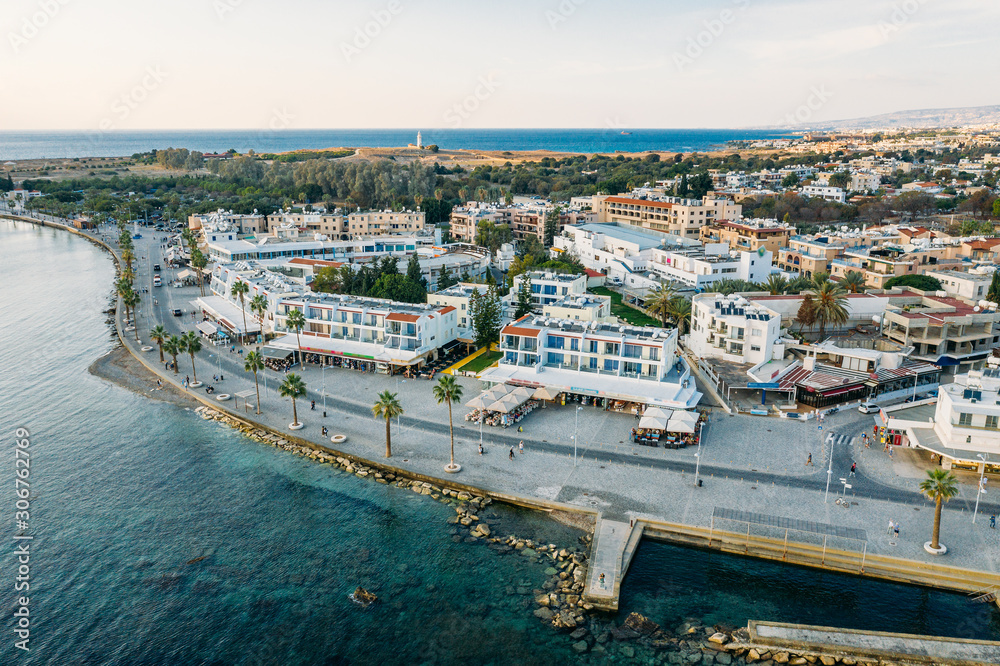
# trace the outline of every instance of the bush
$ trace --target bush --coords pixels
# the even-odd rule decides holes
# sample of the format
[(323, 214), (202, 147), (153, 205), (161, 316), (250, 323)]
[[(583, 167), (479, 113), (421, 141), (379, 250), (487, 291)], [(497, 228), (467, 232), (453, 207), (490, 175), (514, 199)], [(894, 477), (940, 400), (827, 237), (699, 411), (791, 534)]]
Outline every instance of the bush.
[(942, 285), (938, 279), (924, 275), (905, 275), (892, 278), (885, 283), (884, 287), (887, 289), (894, 287), (910, 287), (925, 291), (935, 291), (942, 290)]

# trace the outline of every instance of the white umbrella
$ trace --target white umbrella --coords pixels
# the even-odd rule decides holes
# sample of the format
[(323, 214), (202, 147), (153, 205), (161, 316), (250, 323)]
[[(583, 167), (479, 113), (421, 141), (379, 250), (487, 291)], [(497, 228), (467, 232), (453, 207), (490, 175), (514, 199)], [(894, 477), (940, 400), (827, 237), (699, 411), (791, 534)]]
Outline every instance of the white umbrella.
[(693, 433), (696, 429), (692, 423), (676, 418), (670, 420), (666, 427), (667, 432)]
[(496, 400), (506, 395), (510, 392), (512, 387), (510, 387), (505, 384), (497, 384), (492, 387), (483, 393), (483, 395)]
[(697, 414), (692, 412), (678, 410), (673, 412), (671, 416), (671, 420), (676, 419), (693, 424), (697, 424), (698, 418), (699, 418)]
[(504, 396), (486, 408), (489, 410), (502, 413), (508, 413), (520, 404), (517, 399), (510, 396)]
[(640, 419), (638, 426), (641, 429), (663, 430), (667, 428), (667, 423), (666, 419), (648, 416), (645, 416)]
[(482, 394), (466, 403), (466, 406), (475, 409), (485, 409), (490, 404), (496, 400), (486, 394)]
[(665, 410), (656, 406), (648, 406), (642, 415), (645, 416), (669, 420), (671, 417), (672, 410)]
[(535, 390), (533, 394), (533, 398), (541, 400), (554, 400), (561, 392), (548, 387), (542, 387)]
[(530, 389), (523, 387), (517, 387), (510, 392), (509, 395), (518, 399), (522, 403), (532, 398), (532, 392)]

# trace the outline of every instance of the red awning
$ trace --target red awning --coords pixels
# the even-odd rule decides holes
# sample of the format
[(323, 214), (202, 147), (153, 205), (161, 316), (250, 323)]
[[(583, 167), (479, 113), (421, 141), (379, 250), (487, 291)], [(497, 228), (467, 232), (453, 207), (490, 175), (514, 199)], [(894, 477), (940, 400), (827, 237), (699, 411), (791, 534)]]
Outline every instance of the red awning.
[(824, 397), (829, 397), (844, 394), (856, 389), (864, 388), (863, 385), (857, 385), (843, 388), (828, 392), (820, 393)]

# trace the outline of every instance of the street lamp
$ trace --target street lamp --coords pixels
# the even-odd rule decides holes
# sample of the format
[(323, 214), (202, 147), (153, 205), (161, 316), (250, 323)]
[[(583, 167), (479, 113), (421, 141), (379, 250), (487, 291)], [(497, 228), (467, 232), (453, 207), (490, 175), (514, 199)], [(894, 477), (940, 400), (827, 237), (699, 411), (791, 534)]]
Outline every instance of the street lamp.
[(578, 426), (578, 422), (579, 412), (583, 410), (582, 406), (577, 406), (575, 413), (575, 427), (573, 439), (574, 441), (574, 466), (578, 465), (577, 464), (577, 444)]
[(696, 460), (696, 471), (694, 483), (697, 488), (699, 484), (700, 456), (700, 452), (702, 444), (703, 436), (703, 431), (704, 423), (703, 421), (699, 427), (699, 434), (698, 449), (695, 454)]
[(828, 477), (826, 487), (826, 491), (824, 499), (824, 503), (828, 503), (828, 497), (832, 474), (833, 449), (834, 443), (833, 439), (832, 434), (828, 435), (828, 440), (830, 443), (830, 451), (828, 471)]
[(973, 517), (973, 524), (975, 524), (980, 500), (980, 496), (986, 492), (984, 485), (984, 476), (986, 464), (986, 457), (982, 454), (977, 454), (977, 458), (982, 461), (982, 466), (979, 483), (977, 490), (977, 496), (974, 514)]

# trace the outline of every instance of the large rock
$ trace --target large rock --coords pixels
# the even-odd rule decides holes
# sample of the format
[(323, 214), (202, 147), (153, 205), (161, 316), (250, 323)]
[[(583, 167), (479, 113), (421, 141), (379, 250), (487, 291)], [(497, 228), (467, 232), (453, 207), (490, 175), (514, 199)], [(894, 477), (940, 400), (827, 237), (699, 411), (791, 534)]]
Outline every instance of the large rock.
[(643, 635), (650, 635), (660, 629), (659, 625), (653, 622), (641, 614), (633, 612), (625, 619), (624, 626), (634, 630)]
[(788, 664), (790, 657), (788, 652), (780, 652), (772, 656), (773, 662), (780, 664)]
[(620, 647), (620, 653), (627, 658), (634, 658), (635, 654), (634, 648), (628, 645)]
[(547, 621), (553, 618), (554, 614), (551, 610), (545, 607), (543, 607), (534, 611), (534, 616), (542, 620)]
[(713, 634), (707, 639), (711, 642), (719, 645), (723, 645), (728, 642), (728, 636), (721, 632), (717, 632)]
[(820, 662), (825, 666), (833, 666), (836, 664), (836, 660), (834, 657), (823, 655), (819, 657)]
[(615, 627), (611, 629), (611, 634), (615, 641), (625, 641), (634, 640), (640, 637), (642, 634), (634, 629), (624, 625), (620, 627)]
[(541, 606), (549, 606), (550, 602), (549, 595), (547, 594), (541, 594), (534, 599), (536, 603)]
[(746, 654), (745, 658), (748, 663), (752, 663), (760, 661), (761, 657), (760, 652), (755, 648), (751, 648)]
[(792, 657), (788, 662), (789, 666), (803, 666), (808, 663), (808, 660), (803, 657)]
[(573, 650), (578, 653), (582, 653), (587, 652), (588, 648), (588, 643), (584, 640), (580, 640), (572, 645)]
[(491, 535), (491, 531), (488, 525), (484, 523), (480, 523), (474, 528), (473, 533), (484, 537), (488, 537)]
[(719, 653), (715, 655), (715, 662), (723, 666), (729, 666), (732, 662), (732, 658), (729, 654), (725, 653)]
[(570, 634), (570, 637), (575, 640), (579, 640), (585, 637), (588, 633), (587, 629), (583, 627), (579, 627)]

